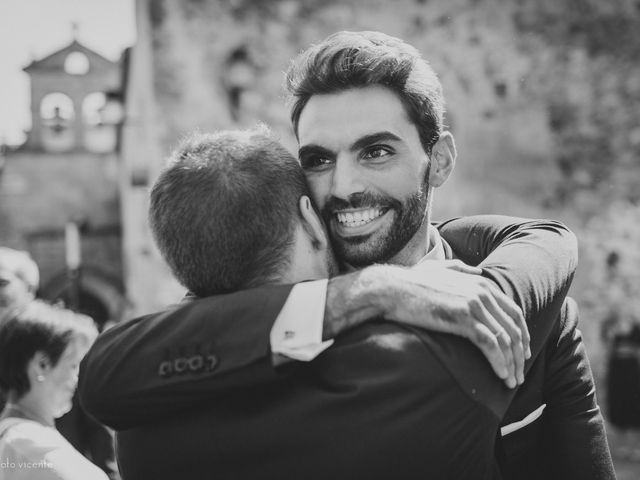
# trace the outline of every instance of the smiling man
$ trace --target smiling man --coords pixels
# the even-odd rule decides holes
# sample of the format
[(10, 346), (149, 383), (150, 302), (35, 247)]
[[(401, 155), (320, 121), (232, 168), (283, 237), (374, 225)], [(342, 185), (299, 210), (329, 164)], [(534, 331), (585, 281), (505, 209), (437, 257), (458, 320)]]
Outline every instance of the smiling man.
[[(432, 191), (444, 183), (453, 169), (456, 153), (453, 138), (443, 127), (443, 98), (438, 78), (416, 49), (397, 39), (375, 32), (341, 32), (308, 49), (295, 60), (286, 77), (292, 100), (292, 121), (300, 145), (299, 156), (312, 196), (327, 223), (332, 245), (348, 274), (298, 285), (213, 296), (233, 291), (210, 287), (193, 292), (206, 299), (114, 328), (99, 340), (85, 362), (81, 391), (88, 408), (100, 419), (122, 431), (159, 420), (168, 413), (186, 412), (196, 402), (224, 398), (277, 383), (292, 364), (274, 368), (271, 354), (320, 363), (328, 357), (323, 353), (335, 336), (378, 316), (468, 338), (481, 350), (495, 371), (511, 387), (521, 384), (495, 433), (499, 467), (506, 478), (536, 478), (580, 471), (582, 478), (611, 478), (610, 458), (590, 372), (576, 325), (576, 313), (572, 303), (562, 304), (575, 267), (575, 240), (556, 222), (524, 221), (487, 216), (447, 222), (437, 228), (429, 223)], [(151, 216), (159, 247), (174, 269), (195, 275), (214, 274), (218, 251), (210, 245), (210, 236), (196, 233), (195, 225), (217, 224), (202, 207), (202, 197), (182, 196), (180, 215), (168, 216), (152, 209)], [(482, 267), (483, 277), (451, 271), (439, 265), (456, 258)], [(518, 301), (531, 330), (531, 359), (523, 365), (529, 341), (519, 315), (503, 292)], [(442, 364), (453, 366), (457, 360), (456, 349), (448, 349)], [(461, 371), (467, 380), (478, 374), (472, 367)], [(205, 252), (197, 262), (184, 260), (194, 252)], [(264, 219), (254, 214), (249, 223), (259, 225)], [(169, 234), (162, 234), (162, 223), (172, 224)], [(393, 395), (380, 401), (403, 401)], [(223, 237), (231, 243), (233, 231)], [(562, 449), (549, 439), (562, 442)]]
[[(433, 191), (445, 183), (454, 168), (457, 153), (453, 136), (444, 129), (444, 99), (440, 83), (435, 73), (415, 48), (398, 39), (376, 32), (340, 32), (304, 52), (295, 60), (287, 73), (287, 85), (292, 103), (292, 121), (299, 144), (299, 158), (312, 194), (328, 226), (335, 251), (344, 262), (355, 267), (384, 263), (413, 266), (429, 258), (454, 258), (429, 219)], [(613, 475), (601, 417), (593, 394), (593, 382), (580, 340), (575, 311), (567, 305), (561, 318), (557, 348), (548, 345), (540, 358), (529, 364), (528, 379), (520, 389), (508, 411), (497, 443), (502, 475), (508, 478), (609, 478)], [(538, 420), (525, 430), (528, 436), (518, 438), (507, 425), (509, 420)]]
[(429, 236), (429, 211), (432, 190), (445, 182), (454, 165), (455, 149), (452, 136), (444, 131), (431, 150), (435, 164), (432, 170), (428, 154), (423, 148), (418, 133), (397, 96), (386, 87), (373, 86), (365, 88), (348, 90), (333, 94), (315, 95), (308, 101), (297, 122), (297, 133), (300, 144), (299, 158), (323, 217), (329, 227), (334, 246), (340, 258), (350, 265), (361, 267), (378, 261), (408, 266), (416, 265), (435, 244), (435, 239)]

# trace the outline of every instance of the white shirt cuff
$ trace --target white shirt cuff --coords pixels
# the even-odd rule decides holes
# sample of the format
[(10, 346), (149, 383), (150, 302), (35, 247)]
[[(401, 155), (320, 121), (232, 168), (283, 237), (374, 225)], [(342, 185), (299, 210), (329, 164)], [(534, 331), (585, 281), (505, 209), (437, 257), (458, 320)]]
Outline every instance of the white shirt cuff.
[(271, 352), (276, 355), (282, 355), (291, 359), (301, 361), (311, 361), (332, 344), (333, 340), (322, 341), (324, 314), (328, 280), (324, 279), (296, 284), (292, 289), (280, 313), (276, 319), (270, 334)]

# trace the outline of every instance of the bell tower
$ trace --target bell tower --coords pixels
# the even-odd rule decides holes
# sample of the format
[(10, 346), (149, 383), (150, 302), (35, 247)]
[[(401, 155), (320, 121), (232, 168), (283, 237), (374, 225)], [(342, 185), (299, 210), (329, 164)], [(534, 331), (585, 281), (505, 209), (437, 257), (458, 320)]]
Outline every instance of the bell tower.
[(52, 153), (78, 152), (106, 153), (115, 151), (117, 138), (116, 126), (105, 121), (104, 115), (110, 97), (120, 89), (120, 66), (85, 46), (76, 39), (74, 26), (74, 40), (67, 46), (25, 67), (24, 71), (29, 74), (31, 82), (31, 108), (32, 128), (28, 136), (25, 147), (30, 150)]
[(46, 300), (54, 301), (63, 300), (66, 305), (90, 315), (100, 324), (120, 319), (126, 305), (123, 278), (122, 229), (120, 199), (121, 162), (118, 139), (124, 120), (122, 99), (127, 67), (125, 54), (119, 62), (113, 62), (87, 47), (74, 38), (70, 43), (23, 68), (30, 78), (32, 127), (24, 144), (6, 153), (0, 177), (0, 244), (30, 252), (40, 268), (41, 280), (39, 295)]

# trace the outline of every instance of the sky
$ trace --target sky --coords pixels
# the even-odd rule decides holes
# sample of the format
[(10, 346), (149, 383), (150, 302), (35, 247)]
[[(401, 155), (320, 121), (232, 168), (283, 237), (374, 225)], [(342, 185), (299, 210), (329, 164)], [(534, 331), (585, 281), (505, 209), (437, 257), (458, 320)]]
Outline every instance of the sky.
[(21, 70), (35, 59), (40, 59), (70, 43), (73, 38), (72, 23), (78, 24), (77, 40), (111, 60), (118, 60), (123, 49), (135, 43), (135, 0), (0, 0), (0, 144), (20, 144), (24, 139), (24, 131), (30, 129), (29, 77)]

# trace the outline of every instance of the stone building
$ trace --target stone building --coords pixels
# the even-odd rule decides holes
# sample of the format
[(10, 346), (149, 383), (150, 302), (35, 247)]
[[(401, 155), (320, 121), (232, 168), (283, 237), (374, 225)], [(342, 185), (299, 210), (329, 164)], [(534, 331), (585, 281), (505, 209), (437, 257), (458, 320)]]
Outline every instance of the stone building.
[(67, 46), (33, 62), (24, 69), (29, 75), (31, 84), (31, 129), (24, 144), (15, 150), (5, 151), (0, 166), (0, 244), (30, 251), (41, 270), (40, 296), (52, 300), (62, 300), (68, 305), (90, 314), (100, 323), (121, 318), (126, 304), (123, 278), (121, 208), (119, 187), (118, 124), (117, 114), (124, 70), (120, 62), (113, 62), (75, 40)]

